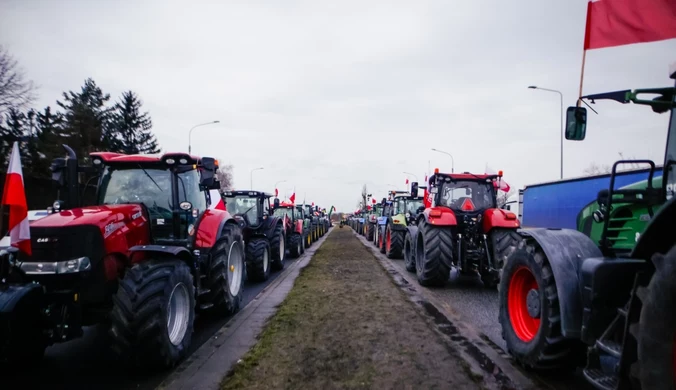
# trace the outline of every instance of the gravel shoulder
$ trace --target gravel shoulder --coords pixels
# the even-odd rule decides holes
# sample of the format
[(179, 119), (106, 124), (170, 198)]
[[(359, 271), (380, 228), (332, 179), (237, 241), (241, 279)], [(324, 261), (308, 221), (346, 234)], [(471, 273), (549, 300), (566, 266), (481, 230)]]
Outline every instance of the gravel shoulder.
[(393, 282), (370, 251), (347, 228), (333, 230), (297, 279), (293, 288), (274, 316), (269, 321), (256, 344), (223, 380), (221, 389), (320, 388), (456, 389), (483, 389), (482, 381), (434, 329), (433, 325)]

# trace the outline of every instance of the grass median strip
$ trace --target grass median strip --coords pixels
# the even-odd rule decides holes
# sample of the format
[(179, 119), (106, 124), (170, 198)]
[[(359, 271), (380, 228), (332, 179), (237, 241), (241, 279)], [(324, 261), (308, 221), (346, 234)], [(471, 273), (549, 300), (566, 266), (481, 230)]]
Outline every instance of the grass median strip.
[(477, 389), (481, 388), (457, 356), (443, 345), (444, 342), (393, 283), (374, 257), (353, 235), (350, 229), (333, 230), (307, 267), (303, 269), (290, 293), (266, 326), (257, 343), (227, 377), (223, 378), (222, 389), (320, 388), (346, 388)]

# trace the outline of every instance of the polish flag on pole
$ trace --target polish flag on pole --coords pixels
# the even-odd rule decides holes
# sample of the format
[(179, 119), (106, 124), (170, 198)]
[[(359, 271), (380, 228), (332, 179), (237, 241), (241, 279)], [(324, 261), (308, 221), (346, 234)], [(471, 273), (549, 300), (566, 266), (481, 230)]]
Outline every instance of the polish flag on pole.
[[(504, 191), (505, 192), (509, 192), (511, 188), (508, 183), (503, 179), (505, 178), (500, 178), (499, 183), (498, 181), (494, 182), (494, 186), (500, 190)], [(485, 170), (486, 174), (497, 174), (499, 173), (486, 165), (486, 169)]]
[(211, 203), (209, 207), (211, 209), (226, 210), (226, 206), (223, 199), (218, 190), (214, 189), (210, 190)]
[(294, 203), (295, 205), (295, 196), (296, 198), (295, 189), (293, 193), (289, 198), (289, 199), (293, 205)]
[(14, 142), (6, 175), (1, 205), (9, 207), (9, 222), (8, 229), (10, 233), (10, 240), (11, 246), (16, 247), (24, 253), (30, 256), (32, 252), (30, 238), (30, 234), (27, 203), (25, 193), (18, 143)]

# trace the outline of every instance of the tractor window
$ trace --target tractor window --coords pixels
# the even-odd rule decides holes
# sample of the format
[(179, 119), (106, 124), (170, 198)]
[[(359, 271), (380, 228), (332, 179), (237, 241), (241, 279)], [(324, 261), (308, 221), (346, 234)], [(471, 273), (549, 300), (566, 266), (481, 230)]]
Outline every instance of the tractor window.
[(236, 196), (232, 197), (226, 197), (226, 208), (231, 215), (241, 215), (246, 213), (248, 218), (251, 223), (256, 223), (258, 220), (259, 206), (259, 202), (258, 198), (246, 196)]
[(200, 212), (204, 211), (207, 208), (206, 203), (206, 198), (204, 192), (200, 191), (199, 186), (199, 175), (197, 170), (192, 170), (178, 174), (178, 184), (179, 202), (187, 201), (191, 203), (194, 209), (196, 209)]
[(295, 207), (296, 218), (299, 219), (303, 219), (303, 214), (302, 209), (296, 208)]
[(293, 209), (283, 207), (279, 207), (274, 210), (273, 215), (279, 217), (284, 217), (285, 215), (289, 217), (289, 218), (293, 220)]
[(395, 214), (403, 214), (406, 212), (405, 201), (404, 199), (398, 199), (395, 203)]
[(440, 189), (440, 194), (439, 205), (451, 208), (457, 210), (463, 209), (463, 203), (468, 211), (491, 208), (495, 207), (494, 193), (492, 183), (487, 183), (475, 181), (457, 181), (443, 184)]
[(422, 206), (423, 206), (423, 200), (421, 199), (419, 200), (407, 200), (406, 205), (406, 212), (407, 212), (411, 214), (416, 214), (418, 208)]
[(170, 218), (172, 206), (171, 201), (172, 196), (171, 183), (171, 171), (164, 169), (155, 169), (149, 168), (143, 169), (137, 168), (117, 169), (106, 167), (102, 177), (101, 185), (99, 191), (99, 204), (110, 204), (143, 203), (151, 212), (155, 211)]

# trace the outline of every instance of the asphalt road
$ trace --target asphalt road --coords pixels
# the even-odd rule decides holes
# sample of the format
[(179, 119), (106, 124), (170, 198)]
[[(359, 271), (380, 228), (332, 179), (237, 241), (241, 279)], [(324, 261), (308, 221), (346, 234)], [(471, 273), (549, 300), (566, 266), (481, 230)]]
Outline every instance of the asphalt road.
[[(132, 372), (118, 364), (106, 341), (106, 330), (101, 327), (86, 327), (84, 337), (66, 343), (53, 345), (47, 349), (44, 360), (40, 366), (27, 368), (25, 372), (2, 373), (2, 389), (66, 389), (70, 390), (81, 389), (95, 389), (100, 390), (111, 389), (120, 390), (125, 389), (147, 390), (154, 389), (172, 371), (154, 372)], [(193, 337), (189, 355), (195, 351), (233, 317), (219, 320), (198, 317), (195, 323)], [(242, 307), (247, 304), (282, 272), (278, 271), (271, 273), (269, 280), (264, 283), (246, 283), (244, 287)], [(287, 264), (291, 264), (297, 259), (287, 259)]]
[[(459, 315), (465, 323), (482, 333), (499, 348), (506, 353), (506, 345), (501, 335), (501, 327), (499, 321), (499, 303), (497, 289), (488, 289), (484, 287), (478, 275), (474, 277), (452, 275), (446, 286), (442, 288), (426, 289), (435, 299), (434, 305), (441, 303), (455, 314)], [(531, 373), (527, 373), (543, 384), (543, 388), (589, 390), (595, 389), (582, 377), (581, 369), (574, 374), (564, 377), (548, 378)], [(400, 273), (415, 276), (415, 274), (406, 271), (403, 259), (387, 259), (385, 255), (378, 252), (372, 242), (367, 242), (363, 236), (358, 236), (362, 242), (369, 247), (374, 248), (374, 254), (388, 261), (395, 266)]]

